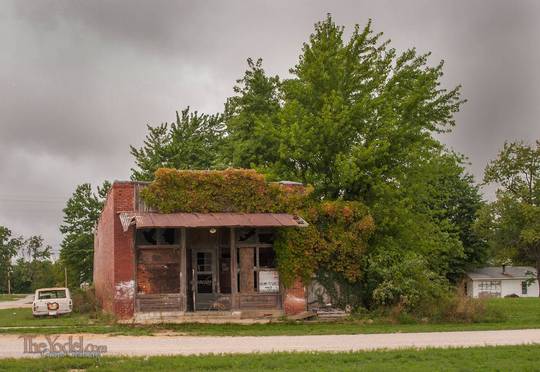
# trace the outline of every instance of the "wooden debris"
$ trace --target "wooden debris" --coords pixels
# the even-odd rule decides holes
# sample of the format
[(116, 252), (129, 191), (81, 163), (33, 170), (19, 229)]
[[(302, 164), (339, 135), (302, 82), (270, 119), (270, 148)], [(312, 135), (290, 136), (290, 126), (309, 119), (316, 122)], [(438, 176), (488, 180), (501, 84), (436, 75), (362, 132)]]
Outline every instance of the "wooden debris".
[(305, 311), (298, 314), (289, 316), (286, 318), (289, 320), (302, 320), (316, 317), (317, 315), (317, 314), (311, 311)]

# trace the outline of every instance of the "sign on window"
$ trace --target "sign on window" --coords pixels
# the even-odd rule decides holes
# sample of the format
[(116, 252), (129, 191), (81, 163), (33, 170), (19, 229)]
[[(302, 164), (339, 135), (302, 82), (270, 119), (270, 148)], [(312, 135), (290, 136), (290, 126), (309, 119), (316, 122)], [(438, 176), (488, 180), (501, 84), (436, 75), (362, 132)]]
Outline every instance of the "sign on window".
[(277, 271), (259, 271), (259, 292), (264, 293), (272, 293), (279, 292), (279, 275)]

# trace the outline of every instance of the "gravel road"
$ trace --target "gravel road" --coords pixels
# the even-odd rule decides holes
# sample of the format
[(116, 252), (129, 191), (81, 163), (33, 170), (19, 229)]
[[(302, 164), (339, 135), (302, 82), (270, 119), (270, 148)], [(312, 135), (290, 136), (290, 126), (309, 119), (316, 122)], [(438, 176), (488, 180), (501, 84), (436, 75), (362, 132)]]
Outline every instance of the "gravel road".
[(0, 309), (21, 308), (28, 307), (32, 307), (33, 297), (34, 299), (34, 294), (31, 294), (27, 295), (23, 298), (11, 301), (0, 301)]
[[(91, 334), (82, 335), (84, 344), (104, 345), (108, 348), (106, 355), (124, 355), (135, 356), (158, 355), (186, 355), (212, 353), (244, 353), (282, 351), (354, 351), (380, 349), (416, 348), (435, 347), (462, 347), (496, 345), (514, 345), (536, 343), (540, 343), (540, 329), (521, 330), (450, 332), (379, 334), (343, 335), (278, 336), (244, 337), (203, 337), (181, 336), (114, 336)], [(0, 358), (37, 356), (23, 353), (24, 347), (24, 341), (21, 336), (13, 335), (0, 335)], [(67, 343), (69, 335), (60, 335), (56, 342)], [(42, 342), (47, 343), (45, 336), (36, 336), (31, 342)], [(73, 340), (78, 340), (79, 335), (73, 335)]]

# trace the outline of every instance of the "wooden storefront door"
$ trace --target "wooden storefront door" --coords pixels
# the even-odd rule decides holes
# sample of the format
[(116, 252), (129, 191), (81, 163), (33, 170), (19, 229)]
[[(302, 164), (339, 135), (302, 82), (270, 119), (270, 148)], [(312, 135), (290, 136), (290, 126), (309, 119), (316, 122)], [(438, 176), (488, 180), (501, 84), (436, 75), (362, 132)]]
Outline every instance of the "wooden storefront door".
[(193, 276), (192, 285), (194, 311), (200, 311), (211, 310), (213, 305), (217, 298), (217, 294), (216, 251), (212, 249), (192, 249), (192, 278)]

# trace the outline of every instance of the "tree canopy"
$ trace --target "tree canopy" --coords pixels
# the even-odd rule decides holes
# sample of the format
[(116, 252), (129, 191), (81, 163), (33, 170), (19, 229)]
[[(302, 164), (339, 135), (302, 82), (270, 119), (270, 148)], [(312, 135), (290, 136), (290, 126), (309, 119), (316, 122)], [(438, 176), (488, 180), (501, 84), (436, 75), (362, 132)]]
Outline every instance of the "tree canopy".
[[(444, 293), (448, 279), (455, 281), (467, 268), (484, 262), (487, 256), (486, 245), (471, 228), (482, 202), (479, 191), (471, 176), (465, 172), (465, 159), (445, 149), (435, 135), (451, 130), (455, 123), (453, 116), (465, 101), (461, 98), (459, 86), (448, 90), (442, 87), (443, 63), (429, 65), (429, 54), (418, 54), (414, 48), (400, 54), (373, 29), (370, 21), (363, 29), (357, 25), (348, 39), (344, 39), (344, 27), (337, 26), (330, 16), (317, 23), (288, 79), (266, 77), (261, 63), (251, 64), (230, 102), (270, 102), (255, 109), (248, 105), (238, 105), (225, 119), (228, 146), (242, 150), (265, 136), (248, 137), (254, 123), (258, 123), (257, 131), (266, 131), (273, 141), (269, 142), (270, 154), (260, 151), (246, 160), (232, 165), (248, 165), (264, 171), (273, 179), (288, 179), (312, 184), (320, 198), (360, 201), (368, 206), (375, 220), (376, 228), (362, 261), (363, 276), (358, 284), (364, 286), (365, 303), (394, 303), (408, 297), (409, 303), (423, 300), (416, 293)], [(405, 286), (399, 278), (402, 271), (416, 285)]]
[(91, 184), (85, 183), (77, 186), (75, 191), (67, 202), (66, 206), (63, 210), (64, 214), (62, 225), (60, 227), (60, 231), (63, 235), (63, 239), (60, 247), (60, 259), (64, 265), (68, 268), (70, 279), (70, 283), (77, 285), (86, 281), (91, 282), (93, 273), (94, 229), (101, 212), (105, 198), (111, 185), (107, 180), (102, 185), (97, 187), (97, 195), (92, 189)]
[(374, 220), (375, 228), (361, 254), (351, 255), (357, 275), (321, 271), (320, 280), (331, 277), (355, 288), (355, 295), (366, 306), (404, 303), (413, 308), (427, 299), (448, 293), (449, 285), (470, 267), (484, 263), (487, 257), (486, 243), (472, 227), (483, 201), (472, 177), (465, 171), (466, 158), (450, 151), (439, 141), (440, 135), (451, 130), (455, 124), (454, 115), (464, 103), (459, 86), (447, 89), (441, 85), (444, 63), (430, 64), (430, 53), (420, 54), (413, 48), (400, 53), (379, 33), (374, 32), (370, 21), (363, 27), (356, 25), (350, 37), (345, 37), (344, 27), (336, 25), (329, 14), (324, 20), (315, 24), (315, 29), (303, 46), (298, 61), (286, 78), (267, 75), (260, 60), (248, 59), (248, 67), (243, 77), (237, 80), (233, 95), (226, 102), (219, 136), (211, 137), (219, 156), (210, 160), (193, 149), (190, 137), (184, 137), (180, 148), (192, 154), (193, 158), (180, 151), (181, 162), (175, 154), (163, 152), (171, 141), (166, 127), (158, 137), (151, 128), (144, 151), (132, 151), (138, 166), (148, 172), (139, 178), (151, 179), (157, 165), (187, 169), (217, 167), (249, 167), (263, 172), (269, 180), (291, 180), (313, 185), (315, 197), (322, 201), (358, 202), (367, 207)]
[[(0, 225), (0, 292), (8, 292), (9, 289), (13, 293), (28, 293), (33, 291), (38, 288), (56, 286), (61, 280), (57, 268), (52, 261), (52, 246), (46, 245), (44, 239), (38, 235), (31, 236), (27, 238), (20, 236), (14, 236), (10, 229)], [(8, 287), (8, 277), (11, 281)]]
[(7, 281), (9, 276), (13, 269), (13, 259), (17, 254), (19, 250), (23, 243), (23, 237), (12, 237), (12, 231), (5, 227), (0, 225), (0, 290), (5, 292), (7, 289)]
[(511, 259), (515, 262), (534, 265), (540, 274), (540, 140), (537, 140), (534, 144), (530, 145), (520, 142), (505, 143), (497, 158), (489, 163), (485, 171), (484, 183), (497, 183), (496, 200), (485, 207), (482, 212), (477, 228), (490, 243), (494, 253), (500, 260)]
[(217, 166), (222, 139), (222, 115), (214, 115), (200, 114), (196, 111), (190, 112), (189, 107), (176, 114), (176, 121), (172, 123), (164, 123), (154, 127), (147, 125), (148, 133), (142, 147), (138, 148), (130, 145), (130, 153), (135, 159), (136, 168), (132, 169), (132, 180), (148, 181), (154, 179), (154, 173), (158, 168), (167, 167), (182, 169), (209, 169)]

